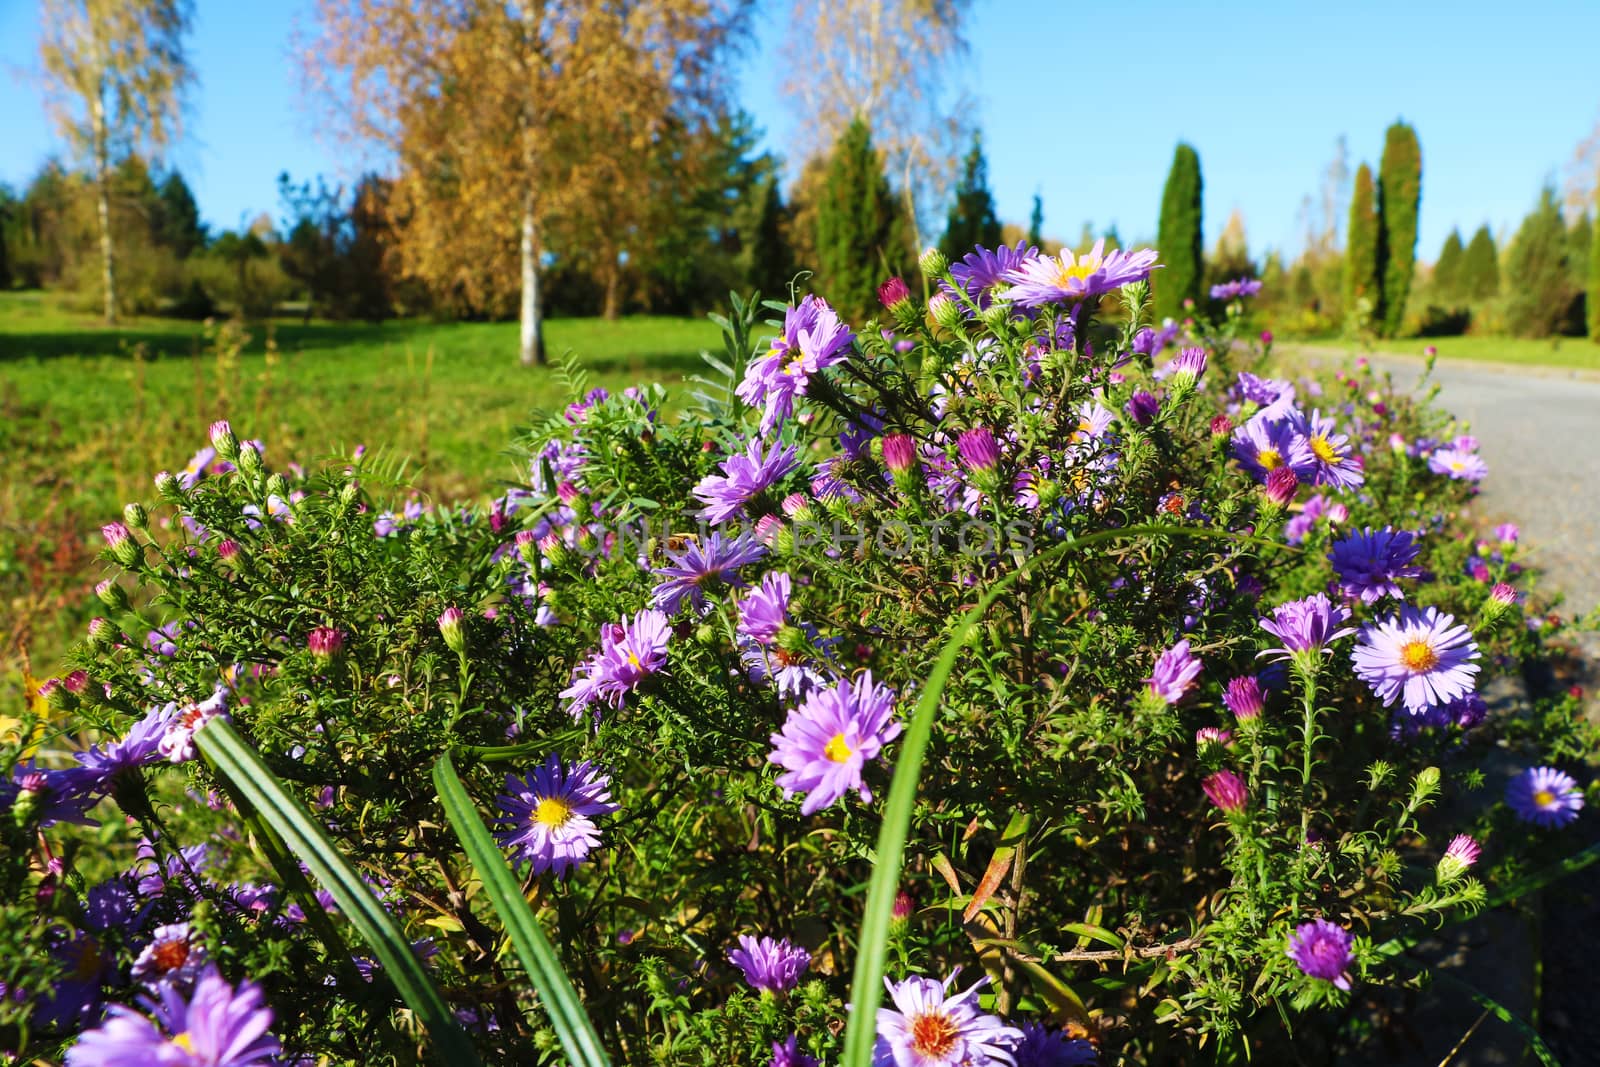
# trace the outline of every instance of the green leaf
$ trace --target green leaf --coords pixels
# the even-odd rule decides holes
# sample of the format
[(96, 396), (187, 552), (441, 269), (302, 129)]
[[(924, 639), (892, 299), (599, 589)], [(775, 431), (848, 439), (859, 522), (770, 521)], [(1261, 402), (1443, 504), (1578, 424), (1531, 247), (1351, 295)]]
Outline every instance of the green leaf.
[(553, 1028), (569, 1063), (584, 1067), (608, 1067), (610, 1062), (575, 990), (499, 848), (485, 826), (446, 753), (434, 764), (433, 775), (436, 791), (450, 823), (508, 933), (517, 954), (539, 992)]
[(477, 1053), (428, 977), (403, 934), (350, 863), (330, 841), (321, 825), (269, 770), (257, 752), (226, 719), (214, 719), (195, 734), (196, 745), (218, 773), (229, 793), (250, 806), (291, 852), (306, 864), (313, 876), (328, 889), (347, 918), (371, 948), (384, 975), (432, 1036), (432, 1059), (447, 1066), (479, 1064)]

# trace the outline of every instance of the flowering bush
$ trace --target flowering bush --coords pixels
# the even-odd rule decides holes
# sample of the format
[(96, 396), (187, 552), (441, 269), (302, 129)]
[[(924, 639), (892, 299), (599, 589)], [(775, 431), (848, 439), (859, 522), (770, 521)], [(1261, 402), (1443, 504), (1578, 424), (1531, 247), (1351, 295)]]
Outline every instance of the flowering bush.
[[(1295, 381), (1266, 377), (1271, 337), (1245, 339), (1250, 284), (1225, 287), (1219, 323), (1144, 323), (1153, 251), (1047, 257), (1021, 245), (924, 263), (927, 300), (897, 279), (884, 287), (884, 318), (853, 328), (815, 295), (783, 308), (772, 340), (752, 344), (762, 307), (735, 300), (724, 355), (676, 410), (662, 388), (587, 392), (525, 437), (529, 478), (487, 507), (384, 507), (400, 488), (391, 465), (358, 453), (311, 472), (270, 470), (264, 446), (215, 424), (206, 451), (104, 530), (112, 576), (96, 591), (109, 612), (43, 699), (65, 719), (29, 712), (6, 750), (6, 868), (0, 1045), (77, 1064), (331, 1062), (529, 1063), (1038, 1065), (1266, 1058), (1295, 1032), (1333, 1028), (1353, 999), (1422, 980), (1410, 950), (1424, 932), (1546, 882), (1585, 800), (1575, 772), (1596, 741), (1564, 696), (1490, 715), (1484, 685), (1537, 654), (1556, 622), (1525, 611), (1514, 528), (1479, 541), (1465, 510), (1484, 471), (1472, 438), (1368, 369)], [(1491, 790), (1483, 760), (1499, 744), (1529, 771)]]

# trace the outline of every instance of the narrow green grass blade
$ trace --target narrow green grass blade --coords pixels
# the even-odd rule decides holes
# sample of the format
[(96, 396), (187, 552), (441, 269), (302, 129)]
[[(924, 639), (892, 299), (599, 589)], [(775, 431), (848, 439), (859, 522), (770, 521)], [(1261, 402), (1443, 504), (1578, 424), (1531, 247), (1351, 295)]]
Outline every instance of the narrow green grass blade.
[(1559, 1063), (1538, 1032), (1528, 1023), (1505, 1006), (1473, 986), (1448, 974), (1436, 973), (1433, 977), (1435, 982), (1458, 989), (1496, 1017), (1516, 1030), (1544, 1067), (1560, 1067)]
[(609, 1067), (610, 1061), (565, 970), (522, 892), (519, 884), (454, 769), (448, 753), (434, 763), (433, 780), (446, 816), (504, 925), (519, 959), (535, 984), (568, 1062), (579, 1067)]
[(314, 877), (326, 887), (378, 959), (384, 975), (425, 1026), (432, 1040), (432, 1058), (449, 1066), (479, 1064), (477, 1053), (445, 1004), (396, 924), (312, 815), (286, 789), (227, 719), (213, 720), (195, 735), (196, 745), (217, 770), (229, 790), (251, 806), (291, 852), (307, 865)]

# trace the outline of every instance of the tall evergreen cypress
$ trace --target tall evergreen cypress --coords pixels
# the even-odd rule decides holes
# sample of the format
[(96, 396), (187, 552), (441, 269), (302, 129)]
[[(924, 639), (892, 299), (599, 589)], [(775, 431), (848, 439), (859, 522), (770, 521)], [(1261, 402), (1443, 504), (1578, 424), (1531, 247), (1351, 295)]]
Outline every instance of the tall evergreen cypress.
[(1567, 258), (1574, 286), (1581, 292), (1585, 289), (1587, 282), (1590, 250), (1593, 238), (1593, 222), (1587, 209), (1575, 221), (1568, 231), (1568, 245)]
[(159, 186), (159, 218), (153, 221), (157, 238), (180, 258), (185, 258), (205, 248), (207, 238), (206, 227), (201, 221), (197, 203), (189, 187), (179, 171), (173, 169)]
[(780, 193), (778, 179), (774, 173), (766, 182), (759, 213), (751, 232), (747, 281), (750, 286), (759, 290), (764, 297), (783, 300), (788, 298), (788, 286), (795, 273), (793, 256), (784, 232), (786, 211)]
[(1432, 275), (1432, 286), (1434, 294), (1441, 300), (1450, 301), (1457, 299), (1460, 294), (1461, 271), (1464, 254), (1464, 246), (1458, 230), (1453, 228), (1443, 245)]
[(1202, 203), (1203, 187), (1199, 157), (1194, 147), (1179, 142), (1164, 190), (1159, 223), (1157, 248), (1164, 268), (1153, 275), (1154, 314), (1157, 319), (1182, 318), (1185, 299), (1199, 301), (1203, 276)]
[(1378, 204), (1380, 243), (1382, 334), (1395, 337), (1400, 330), (1414, 273), (1421, 193), (1421, 163), (1420, 146), (1414, 129), (1402, 121), (1397, 121), (1386, 131), (1385, 146), (1380, 163)]
[(1042, 196), (1036, 192), (1033, 197), (1033, 201), (1027, 237), (1028, 244), (1036, 248), (1042, 248), (1043, 242), (1042, 228), (1043, 219)]
[(1460, 277), (1460, 286), (1463, 296), (1469, 300), (1486, 300), (1495, 297), (1499, 290), (1499, 277), (1498, 250), (1489, 227), (1485, 224), (1480, 227), (1469, 242), (1464, 253)]
[(1587, 322), (1589, 335), (1596, 343), (1600, 343), (1600, 222), (1592, 226), (1592, 239), (1589, 254), (1587, 288)]
[(1507, 326), (1515, 336), (1544, 337), (1559, 332), (1565, 325), (1575, 294), (1568, 262), (1567, 232), (1555, 190), (1546, 185), (1536, 207), (1519, 227), (1509, 253), (1507, 268), (1516, 284), (1509, 289), (1506, 311)]
[(1376, 324), (1380, 313), (1381, 295), (1379, 268), (1380, 233), (1373, 176), (1369, 165), (1363, 162), (1357, 171), (1352, 192), (1343, 284), (1343, 303), (1346, 316), (1355, 316), (1362, 300), (1368, 301), (1369, 325)]
[(992, 250), (1001, 242), (1001, 225), (997, 216), (987, 177), (987, 164), (982, 150), (980, 134), (975, 133), (970, 151), (965, 158), (963, 172), (955, 191), (955, 197), (949, 212), (946, 230), (939, 247), (947, 258), (954, 261), (970, 253), (977, 244)]
[(840, 138), (833, 153), (818, 206), (817, 223), (818, 290), (845, 315), (863, 318), (874, 305), (877, 285), (898, 268), (900, 259), (898, 214), (899, 210), (864, 118), (858, 115)]

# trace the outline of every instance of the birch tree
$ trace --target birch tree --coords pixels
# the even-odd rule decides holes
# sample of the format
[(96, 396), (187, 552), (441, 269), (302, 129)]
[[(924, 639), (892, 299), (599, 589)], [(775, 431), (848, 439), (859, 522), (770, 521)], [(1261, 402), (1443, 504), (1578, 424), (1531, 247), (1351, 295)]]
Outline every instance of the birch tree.
[(46, 105), (60, 132), (90, 167), (96, 199), (105, 320), (114, 324), (117, 313), (116, 256), (111, 207), (111, 182), (116, 163), (135, 151), (159, 154), (179, 134), (186, 95), (194, 80), (183, 46), (193, 14), (188, 0), (41, 0), (40, 57), (44, 68)]
[(436, 291), (479, 310), (503, 311), (515, 301), (521, 324), (519, 354), (523, 365), (543, 363), (541, 275), (545, 256), (561, 253), (559, 235), (594, 231), (593, 220), (603, 215), (613, 269), (624, 232), (659, 171), (642, 161), (659, 161), (676, 131), (700, 128), (725, 100), (729, 67), (723, 60), (741, 25), (746, 0), (318, 0), (315, 33), (300, 55), (307, 91), (325, 108), (333, 133), (377, 149), (395, 169), (393, 216), (403, 268)]

